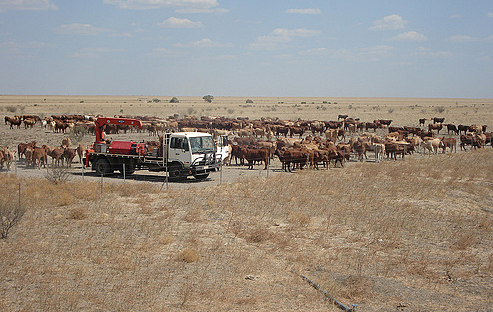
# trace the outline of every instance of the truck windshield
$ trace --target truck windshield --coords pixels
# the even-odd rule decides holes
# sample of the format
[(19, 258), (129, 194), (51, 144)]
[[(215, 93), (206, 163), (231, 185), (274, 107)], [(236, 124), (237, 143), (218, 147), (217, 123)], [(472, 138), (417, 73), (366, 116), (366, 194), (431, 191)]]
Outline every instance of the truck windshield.
[(215, 144), (213, 138), (210, 136), (206, 136), (202, 137), (193, 137), (189, 138), (192, 153), (199, 153), (210, 152), (215, 151)]

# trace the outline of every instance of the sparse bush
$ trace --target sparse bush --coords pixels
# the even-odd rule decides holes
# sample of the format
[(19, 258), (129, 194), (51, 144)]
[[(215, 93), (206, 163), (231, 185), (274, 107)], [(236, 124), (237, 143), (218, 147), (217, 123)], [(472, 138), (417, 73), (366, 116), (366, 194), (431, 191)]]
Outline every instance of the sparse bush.
[(46, 178), (50, 183), (57, 185), (64, 183), (68, 181), (70, 176), (70, 173), (67, 168), (64, 167), (54, 166), (50, 167), (47, 171)]
[(191, 116), (196, 112), (194, 108), (190, 107), (187, 109), (187, 115), (190, 116)]
[(248, 100), (247, 98), (246, 103), (249, 104), (253, 103), (253, 100), (249, 99)]
[(7, 112), (14, 113), (17, 111), (17, 106), (9, 105), (8, 104), (5, 108)]
[(25, 209), (21, 208), (17, 203), (0, 201), (0, 239), (3, 239), (7, 237), (9, 232), (21, 219), (25, 212)]
[(441, 113), (445, 112), (445, 107), (441, 106), (439, 106), (435, 108), (432, 110), (439, 113)]
[(391, 114), (394, 112), (394, 109), (388, 109), (388, 113)]
[(177, 97), (173, 97), (169, 102), (170, 103), (179, 103), (179, 101)]
[[(86, 133), (86, 130), (84, 126), (77, 125), (70, 129), (69, 137), (71, 141), (77, 144), (81, 142), (82, 142), (83, 139)], [(121, 112), (119, 113), (123, 113), (123, 109), (119, 111)]]
[(233, 114), (235, 111), (235, 110), (230, 108), (228, 109), (227, 110), (228, 115), (229, 114)]
[(158, 98), (154, 98), (153, 97), (152, 102), (157, 103), (161, 102), (160, 101)]

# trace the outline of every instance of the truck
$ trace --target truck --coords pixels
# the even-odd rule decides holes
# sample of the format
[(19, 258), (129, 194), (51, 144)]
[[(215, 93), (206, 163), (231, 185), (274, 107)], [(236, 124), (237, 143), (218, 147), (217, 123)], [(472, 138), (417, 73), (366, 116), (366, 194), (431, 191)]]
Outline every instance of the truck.
[(161, 137), (157, 147), (150, 147), (148, 143), (132, 141), (113, 141), (105, 139), (105, 125), (128, 125), (142, 128), (142, 123), (139, 119), (123, 118), (98, 117), (95, 123), (95, 130), (96, 140), (87, 150), (85, 156), (85, 165), (100, 175), (112, 174), (116, 169), (125, 174), (132, 174), (136, 170), (147, 170), (153, 172), (165, 172), (170, 179), (179, 180), (192, 176), (200, 180), (207, 178), (211, 172), (219, 171), (223, 155), (217, 152), (216, 144), (211, 134), (199, 132), (182, 132), (166, 133)]

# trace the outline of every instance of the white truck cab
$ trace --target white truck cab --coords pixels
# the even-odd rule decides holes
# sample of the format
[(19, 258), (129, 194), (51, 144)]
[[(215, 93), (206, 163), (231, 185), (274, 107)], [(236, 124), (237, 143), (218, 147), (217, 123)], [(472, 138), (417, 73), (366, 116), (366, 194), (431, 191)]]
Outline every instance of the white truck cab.
[(182, 168), (175, 167), (170, 170), (187, 170), (197, 177), (206, 177), (210, 171), (216, 171), (220, 167), (216, 156), (217, 148), (213, 138), (209, 133), (193, 132), (178, 132), (175, 133), (166, 134), (164, 147), (167, 148), (168, 162), (176, 164), (176, 165), (181, 164)]

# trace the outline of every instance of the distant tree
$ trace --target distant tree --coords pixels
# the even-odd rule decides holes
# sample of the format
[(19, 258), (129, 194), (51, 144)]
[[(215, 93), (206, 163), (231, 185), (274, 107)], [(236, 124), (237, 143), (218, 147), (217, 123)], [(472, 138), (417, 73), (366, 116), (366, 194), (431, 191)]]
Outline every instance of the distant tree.
[(174, 97), (168, 102), (173, 103), (179, 103), (179, 99), (178, 101), (177, 97)]
[(250, 104), (254, 102), (250, 99), (247, 99), (246, 102), (248, 104)]
[(206, 102), (211, 103), (213, 102), (211, 101), (215, 98), (211, 95), (205, 95), (203, 98)]

